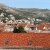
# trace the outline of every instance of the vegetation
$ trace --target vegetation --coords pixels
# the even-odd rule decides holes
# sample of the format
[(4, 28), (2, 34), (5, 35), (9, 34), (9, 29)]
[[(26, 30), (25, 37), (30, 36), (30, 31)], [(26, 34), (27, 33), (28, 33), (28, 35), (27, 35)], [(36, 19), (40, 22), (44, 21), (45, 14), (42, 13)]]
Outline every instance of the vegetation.
[(50, 22), (50, 17), (47, 17), (37, 16), (36, 19), (41, 19), (41, 20), (46, 22)]
[(18, 15), (14, 15), (15, 19), (18, 20), (23, 19), (23, 17), (17, 14)]
[(17, 27), (19, 28), (15, 27), (14, 26), (14, 31), (12, 32), (16, 33), (20, 33), (25, 32), (23, 27)]
[[(26, 19), (30, 17), (35, 18), (35, 17), (42, 20), (42, 21), (49, 22), (50, 22), (50, 10), (48, 9), (39, 9), (35, 8), (31, 9), (27, 8), (28, 9), (23, 8), (25, 9), (21, 8), (17, 9), (16, 8), (11, 8), (1, 4), (0, 6), (0, 15), (1, 15), (1, 13), (4, 13), (4, 17), (3, 17), (0, 16), (0, 21), (1, 20), (3, 19), (1, 18), (5, 18), (5, 17), (9, 18), (10, 21), (10, 19), (9, 15), (13, 15), (14, 16), (16, 20), (20, 19), (24, 19), (22, 18)], [(10, 10), (12, 9), (13, 11)], [(44, 13), (44, 17), (43, 15)], [(7, 12), (7, 10), (8, 10), (8, 11)], [(5, 20), (3, 20), (3, 21), (4, 21)]]

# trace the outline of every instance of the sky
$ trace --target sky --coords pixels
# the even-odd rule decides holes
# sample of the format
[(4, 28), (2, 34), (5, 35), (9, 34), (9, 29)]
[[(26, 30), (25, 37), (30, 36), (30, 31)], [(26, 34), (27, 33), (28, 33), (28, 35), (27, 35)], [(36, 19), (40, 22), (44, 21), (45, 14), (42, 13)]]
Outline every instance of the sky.
[(39, 8), (42, 9), (40, 8), (46, 9), (50, 9), (50, 0), (0, 0), (0, 3), (3, 4), (4, 4), (11, 7), (22, 8)]

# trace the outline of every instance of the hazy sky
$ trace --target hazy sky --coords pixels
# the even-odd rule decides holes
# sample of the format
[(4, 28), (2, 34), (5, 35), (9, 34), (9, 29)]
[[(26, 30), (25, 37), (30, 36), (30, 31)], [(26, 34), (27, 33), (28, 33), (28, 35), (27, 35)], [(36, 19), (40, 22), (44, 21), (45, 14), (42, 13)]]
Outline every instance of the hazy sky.
[(11, 7), (22, 8), (46, 8), (50, 9), (50, 0), (0, 0), (0, 3), (2, 3)]

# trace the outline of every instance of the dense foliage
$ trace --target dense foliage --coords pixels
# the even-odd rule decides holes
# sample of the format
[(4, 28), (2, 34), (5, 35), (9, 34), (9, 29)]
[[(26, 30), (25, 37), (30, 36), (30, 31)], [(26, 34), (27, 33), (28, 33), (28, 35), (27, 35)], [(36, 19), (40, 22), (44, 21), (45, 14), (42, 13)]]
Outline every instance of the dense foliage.
[(14, 26), (14, 31), (12, 32), (16, 33), (20, 33), (25, 32), (23, 27), (17, 27), (19, 28), (15, 27)]
[(50, 22), (50, 17), (47, 17), (37, 16), (36, 19), (40, 19), (46, 22)]

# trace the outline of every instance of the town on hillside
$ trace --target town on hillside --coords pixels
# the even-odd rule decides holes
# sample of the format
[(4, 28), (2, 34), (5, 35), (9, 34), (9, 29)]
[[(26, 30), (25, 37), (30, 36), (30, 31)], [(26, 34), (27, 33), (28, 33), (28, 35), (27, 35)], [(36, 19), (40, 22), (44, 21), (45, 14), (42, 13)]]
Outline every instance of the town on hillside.
[[(27, 33), (30, 32), (40, 33), (44, 32), (42, 33), (46, 33), (50, 32), (50, 23), (48, 22), (44, 22), (40, 19), (32, 18), (22, 19), (18, 19), (16, 20), (14, 16), (11, 14), (9, 15), (10, 19), (6, 17), (4, 19), (4, 13), (1, 13), (0, 16), (0, 32), (12, 32), (16, 33), (25, 32)], [(2, 18), (1, 19), (1, 17), (2, 17)]]

